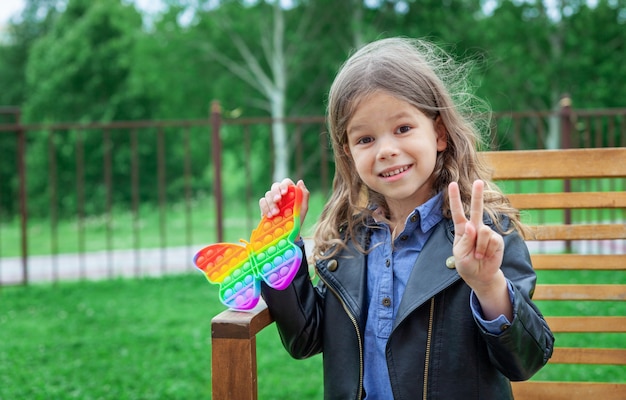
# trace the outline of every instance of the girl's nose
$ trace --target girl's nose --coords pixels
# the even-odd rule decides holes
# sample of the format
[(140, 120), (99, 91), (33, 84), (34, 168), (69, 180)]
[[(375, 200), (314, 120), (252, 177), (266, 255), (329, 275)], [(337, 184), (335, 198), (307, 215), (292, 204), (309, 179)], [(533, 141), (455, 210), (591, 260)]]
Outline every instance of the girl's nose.
[(396, 140), (394, 140), (393, 136), (385, 135), (379, 137), (377, 141), (378, 147), (378, 155), (377, 155), (379, 159), (385, 159), (396, 156), (398, 154), (399, 150), (398, 144)]

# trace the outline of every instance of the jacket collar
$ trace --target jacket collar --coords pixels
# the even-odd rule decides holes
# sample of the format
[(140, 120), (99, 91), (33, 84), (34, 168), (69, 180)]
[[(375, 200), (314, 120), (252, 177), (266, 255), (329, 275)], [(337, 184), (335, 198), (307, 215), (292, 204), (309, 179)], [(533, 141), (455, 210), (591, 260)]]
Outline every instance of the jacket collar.
[[(394, 328), (415, 309), (419, 307), (436, 294), (461, 278), (455, 270), (446, 267), (446, 259), (452, 255), (453, 229), (453, 224), (451, 220), (444, 219), (438, 224), (422, 250), (421, 254), (427, 254), (429, 257), (418, 257), (409, 278), (405, 292), (400, 304), (397, 317), (394, 323)], [(347, 250), (342, 252), (331, 260), (326, 260), (318, 264), (318, 272), (321, 278), (339, 294), (350, 312), (355, 316), (360, 326), (364, 326), (367, 311), (366, 296), (366, 270), (367, 256), (359, 252), (350, 242)], [(361, 242), (364, 246), (369, 237), (369, 233), (361, 236)], [(333, 265), (333, 271), (329, 270), (328, 265)]]
[[(443, 219), (438, 224), (422, 250), (411, 272), (394, 324), (394, 329), (412, 312), (438, 293), (445, 289), (461, 278), (455, 269), (446, 268), (446, 259), (452, 255), (452, 246), (454, 238), (454, 225), (451, 219)], [(364, 327), (367, 312), (366, 295), (367, 291), (366, 282), (367, 255), (361, 253), (349, 242), (348, 249), (332, 259), (319, 262), (318, 271), (323, 280), (333, 288), (342, 298), (349, 311), (354, 315), (360, 326)], [(369, 230), (361, 231), (360, 243), (366, 247), (370, 236)], [(335, 260), (337, 269), (330, 271), (327, 267), (330, 260)], [(493, 221), (485, 214), (482, 221), (489, 226), (493, 225)], [(423, 258), (422, 254), (429, 255)]]
[[(367, 255), (360, 252), (354, 245), (352, 241), (348, 241), (347, 248), (331, 259), (318, 262), (317, 267), (320, 278), (338, 294), (349, 312), (356, 318), (360, 327), (364, 327), (367, 311), (367, 294), (366, 281)], [(367, 243), (369, 239), (369, 231), (365, 229), (359, 231), (359, 243), (367, 249)]]

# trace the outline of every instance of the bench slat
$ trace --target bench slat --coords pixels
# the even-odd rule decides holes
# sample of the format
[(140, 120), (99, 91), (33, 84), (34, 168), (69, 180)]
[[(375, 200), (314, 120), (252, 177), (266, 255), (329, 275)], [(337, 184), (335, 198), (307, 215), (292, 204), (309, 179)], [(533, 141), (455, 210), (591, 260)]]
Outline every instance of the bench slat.
[(568, 193), (552, 193), (530, 194), (509, 194), (507, 195), (513, 206), (519, 209), (586, 209), (607, 208), (611, 209), (616, 208), (626, 208), (626, 192), (570, 192)]
[(626, 365), (626, 349), (573, 348), (567, 347), (556, 347), (549, 362), (556, 364), (582, 364), (605, 365)]
[(540, 241), (553, 240), (603, 240), (626, 239), (626, 224), (610, 224), (586, 224), (564, 225), (550, 225), (530, 226), (533, 235), (527, 239)]
[[(522, 151), (484, 152), (480, 154), (494, 168), (492, 178), (496, 180), (517, 179), (554, 179), (612, 177), (626, 177), (626, 164), (624, 160), (624, 148), (603, 148), (601, 149), (570, 149), (566, 150)], [(608, 164), (611, 168), (607, 169)]]
[(626, 317), (620, 316), (591, 316), (587, 317), (575, 316), (561, 317), (563, 316), (551, 317), (544, 317), (553, 332), (568, 333), (626, 333)]
[(609, 400), (622, 400), (626, 399), (626, 384), (620, 383), (577, 382), (555, 382), (528, 381), (524, 382), (512, 382), (514, 396), (516, 400), (567, 400), (586, 399)]
[(626, 270), (626, 254), (536, 254), (532, 254), (531, 257), (534, 269), (539, 270)]
[(592, 300), (590, 301), (603, 300), (624, 301), (626, 298), (626, 285), (616, 284), (538, 284), (533, 296), (533, 300)]

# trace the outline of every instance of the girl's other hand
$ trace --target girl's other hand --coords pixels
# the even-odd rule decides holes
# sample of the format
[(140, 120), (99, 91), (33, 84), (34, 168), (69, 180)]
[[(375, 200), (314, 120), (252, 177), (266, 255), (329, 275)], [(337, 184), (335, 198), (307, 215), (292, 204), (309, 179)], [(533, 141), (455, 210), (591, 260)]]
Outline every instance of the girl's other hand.
[(295, 184), (291, 179), (287, 178), (279, 182), (273, 183), (269, 191), (266, 192), (264, 197), (259, 198), (259, 204), (261, 215), (270, 218), (278, 214), (279, 210), (277, 204), (281, 199), (284, 194), (286, 194), (290, 185), (297, 185), (302, 191), (302, 201), (300, 213), (301, 225), (302, 226), (308, 210), (309, 192), (302, 180), (300, 180)]
[(500, 268), (503, 259), (504, 243), (503, 237), (483, 223), (483, 202), (484, 181), (478, 180), (473, 183), (470, 210), (470, 219), (468, 220), (463, 210), (458, 184), (454, 182), (450, 183), (449, 188), (450, 207), (455, 229), (453, 252), (456, 269), (465, 282), (475, 291), (486, 315), (491, 318), (500, 314), (511, 315), (510, 308), (499, 306), (511, 302), (503, 302), (508, 297), (505, 278)]
[(468, 283), (481, 284), (489, 284), (498, 272), (503, 258), (504, 243), (501, 236), (483, 223), (483, 201), (484, 181), (478, 180), (473, 183), (470, 210), (470, 219), (468, 220), (463, 210), (458, 184), (454, 182), (450, 183), (449, 190), (450, 207), (455, 229), (453, 252), (455, 257), (455, 264), (459, 273)]

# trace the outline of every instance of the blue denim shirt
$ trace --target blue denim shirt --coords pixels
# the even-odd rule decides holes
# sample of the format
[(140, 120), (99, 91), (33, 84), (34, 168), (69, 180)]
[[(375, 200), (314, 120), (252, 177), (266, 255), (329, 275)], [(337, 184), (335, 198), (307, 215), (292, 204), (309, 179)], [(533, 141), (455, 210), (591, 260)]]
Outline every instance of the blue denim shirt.
[[(386, 363), (385, 350), (405, 287), (416, 260), (434, 228), (443, 218), (441, 210), (442, 194), (440, 193), (415, 209), (407, 218), (404, 230), (396, 236), (392, 243), (392, 234), (387, 224), (374, 222), (371, 237), (372, 249), (368, 256), (367, 277), (368, 299), (368, 316), (365, 329), (364, 346), (364, 388), (368, 399), (392, 399), (393, 397)], [(487, 331), (494, 334), (501, 333), (500, 326), (509, 323), (504, 315), (493, 321), (486, 321), (482, 318), (480, 306), (476, 297), (472, 292), (469, 302), (474, 315)], [(509, 282), (509, 292), (513, 290)]]

